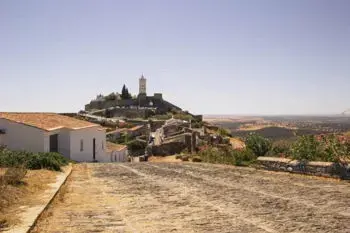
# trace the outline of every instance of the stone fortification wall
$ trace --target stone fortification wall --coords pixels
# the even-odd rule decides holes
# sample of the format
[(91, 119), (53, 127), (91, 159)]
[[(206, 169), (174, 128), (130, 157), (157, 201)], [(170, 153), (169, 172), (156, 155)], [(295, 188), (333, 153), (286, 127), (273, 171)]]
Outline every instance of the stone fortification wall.
[(146, 110), (144, 109), (137, 109), (121, 108), (119, 109), (117, 108), (113, 110), (112, 109), (112, 113), (113, 117), (118, 117), (135, 118), (144, 118), (146, 115)]
[[(172, 109), (182, 110), (178, 107), (167, 101), (163, 100), (162, 95), (161, 93), (155, 93), (154, 96), (139, 95), (138, 98), (134, 99), (126, 99), (104, 100), (94, 100), (90, 102), (91, 103), (85, 105), (85, 111), (104, 109), (117, 106), (124, 107), (134, 106), (149, 107), (153, 107), (157, 108), (157, 113), (164, 113), (169, 111)], [(152, 103), (152, 105), (149, 104)]]
[(350, 179), (350, 165), (342, 165), (337, 163), (327, 162), (304, 162), (285, 158), (267, 157), (258, 157), (258, 163), (261, 168), (268, 170), (280, 171), (284, 171), (294, 173), (313, 175), (317, 176), (330, 177), (345, 179)]

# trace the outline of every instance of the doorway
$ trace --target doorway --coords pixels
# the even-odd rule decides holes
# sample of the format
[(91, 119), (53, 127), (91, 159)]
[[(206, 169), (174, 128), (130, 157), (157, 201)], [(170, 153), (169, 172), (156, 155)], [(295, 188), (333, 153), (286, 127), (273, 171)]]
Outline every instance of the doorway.
[(50, 147), (49, 145), (50, 150), (48, 151), (53, 152), (58, 152), (58, 134), (52, 134), (54, 135), (50, 135)]
[(93, 138), (93, 161), (96, 161), (96, 140), (97, 139)]

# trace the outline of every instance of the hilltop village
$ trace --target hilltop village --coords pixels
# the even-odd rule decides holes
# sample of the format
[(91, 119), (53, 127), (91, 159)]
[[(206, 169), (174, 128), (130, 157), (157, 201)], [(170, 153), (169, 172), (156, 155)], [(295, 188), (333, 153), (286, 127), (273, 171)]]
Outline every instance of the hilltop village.
[(193, 152), (199, 148), (199, 146), (208, 143), (213, 144), (229, 144), (229, 139), (224, 137), (223, 133), (216, 133), (218, 127), (203, 122), (202, 115), (195, 115), (183, 110), (174, 104), (165, 100), (162, 93), (156, 93), (152, 96), (147, 95), (147, 79), (142, 75), (139, 79), (139, 93), (133, 96), (124, 84), (121, 93), (112, 93), (105, 96), (101, 94), (85, 105), (85, 111), (80, 111), (77, 117), (86, 120), (102, 125), (106, 130), (107, 141), (119, 144), (128, 144), (129, 155), (135, 158), (152, 155), (170, 155), (179, 153), (183, 151)]
[(106, 96), (101, 95), (101, 94), (96, 97), (96, 99), (90, 101), (90, 103), (85, 105), (85, 111), (89, 112), (95, 115), (102, 115), (108, 117), (146, 118), (156, 115), (162, 115), (166, 114), (170, 112), (180, 112), (183, 110), (181, 108), (163, 99), (162, 93), (156, 93), (152, 96), (147, 96), (146, 89), (146, 78), (142, 75), (139, 81), (139, 92), (137, 96), (136, 95), (132, 96), (124, 84), (121, 94), (117, 93), (112, 93)]

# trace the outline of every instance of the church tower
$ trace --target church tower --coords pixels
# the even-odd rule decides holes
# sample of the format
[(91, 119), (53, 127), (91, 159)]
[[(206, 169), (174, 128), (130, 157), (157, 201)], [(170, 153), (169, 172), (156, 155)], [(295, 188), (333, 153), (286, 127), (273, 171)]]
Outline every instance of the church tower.
[(143, 73), (141, 77), (139, 80), (139, 94), (146, 94), (146, 80), (143, 75)]

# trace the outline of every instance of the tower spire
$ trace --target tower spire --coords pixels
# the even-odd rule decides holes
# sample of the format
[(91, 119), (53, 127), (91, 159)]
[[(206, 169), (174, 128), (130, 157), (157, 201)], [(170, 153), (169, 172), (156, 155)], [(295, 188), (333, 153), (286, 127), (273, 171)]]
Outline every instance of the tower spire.
[(139, 94), (146, 94), (146, 78), (145, 80), (144, 76), (142, 72), (141, 78), (139, 80)]

